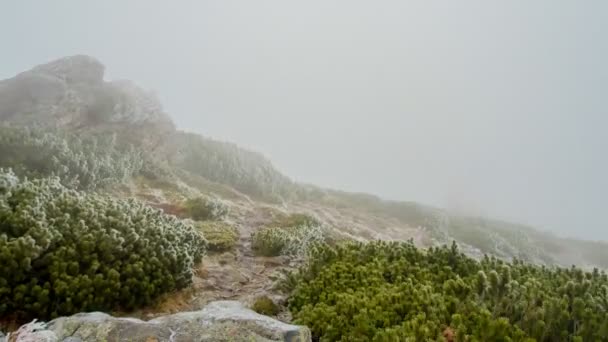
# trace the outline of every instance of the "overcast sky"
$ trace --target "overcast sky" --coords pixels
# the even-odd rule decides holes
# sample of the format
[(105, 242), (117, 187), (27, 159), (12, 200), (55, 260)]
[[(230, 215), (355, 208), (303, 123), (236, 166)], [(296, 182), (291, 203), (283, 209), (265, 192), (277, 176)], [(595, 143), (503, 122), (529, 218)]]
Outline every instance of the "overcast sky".
[(106, 64), (108, 79), (127, 78), (156, 91), (178, 127), (254, 149), (268, 156), (280, 170), (297, 180), (345, 190), (370, 192), (386, 198), (409, 200), (531, 224), (565, 235), (608, 240), (608, 159), (608, 1), (511, 0), (507, 1), (400, 1), (264, 0), (172, 1), (19, 1), (3, 1), (0, 11), (0, 78), (10, 77), (33, 66), (65, 55), (90, 54)]

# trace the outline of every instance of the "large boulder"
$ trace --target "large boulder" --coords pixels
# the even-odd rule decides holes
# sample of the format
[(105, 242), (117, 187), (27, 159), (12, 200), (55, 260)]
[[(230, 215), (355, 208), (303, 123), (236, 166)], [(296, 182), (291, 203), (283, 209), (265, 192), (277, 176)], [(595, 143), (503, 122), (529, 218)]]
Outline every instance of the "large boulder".
[(173, 342), (234, 341), (272, 341), (305, 342), (311, 341), (311, 335), (309, 329), (305, 327), (287, 324), (272, 318), (258, 314), (235, 301), (217, 301), (209, 304), (200, 311), (186, 312), (161, 317), (148, 321), (131, 318), (118, 318), (99, 312), (77, 314), (69, 317), (61, 317), (50, 322), (42, 329), (20, 329), (27, 332), (27, 337), (34, 341), (47, 342), (82, 342), (95, 341), (118, 342), (122, 341), (143, 342), (158, 342), (169, 341)]

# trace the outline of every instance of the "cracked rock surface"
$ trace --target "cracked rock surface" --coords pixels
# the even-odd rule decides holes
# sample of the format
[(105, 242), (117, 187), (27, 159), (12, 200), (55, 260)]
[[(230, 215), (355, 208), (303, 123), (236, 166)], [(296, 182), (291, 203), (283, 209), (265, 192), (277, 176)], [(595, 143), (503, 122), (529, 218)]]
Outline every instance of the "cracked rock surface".
[(21, 338), (29, 338), (28, 341), (51, 342), (83, 342), (94, 341), (117, 342), (121, 341), (144, 342), (154, 342), (169, 341), (173, 342), (218, 341), (265, 341), (307, 342), (311, 340), (309, 328), (284, 323), (275, 319), (258, 314), (235, 301), (217, 301), (209, 304), (201, 310), (164, 316), (148, 321), (131, 318), (117, 318), (100, 312), (82, 313), (67, 317), (61, 317), (49, 322), (39, 329), (19, 329), (27, 332), (27, 336), (15, 336), (17, 342)]

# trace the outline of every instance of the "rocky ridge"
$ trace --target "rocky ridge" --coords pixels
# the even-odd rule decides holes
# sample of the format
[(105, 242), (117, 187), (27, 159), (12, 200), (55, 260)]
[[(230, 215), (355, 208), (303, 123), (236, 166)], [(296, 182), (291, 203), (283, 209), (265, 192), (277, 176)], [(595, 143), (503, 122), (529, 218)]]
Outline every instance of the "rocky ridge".
[(65, 128), (72, 130), (93, 130), (111, 133), (130, 132), (140, 141), (148, 145), (153, 145), (176, 130), (170, 117), (165, 113), (159, 100), (152, 92), (146, 91), (129, 81), (120, 80), (114, 81), (104, 81), (105, 66), (95, 59), (84, 55), (77, 55), (63, 58), (37, 66), (12, 78), (0, 81), (0, 120), (8, 124), (36, 125)]

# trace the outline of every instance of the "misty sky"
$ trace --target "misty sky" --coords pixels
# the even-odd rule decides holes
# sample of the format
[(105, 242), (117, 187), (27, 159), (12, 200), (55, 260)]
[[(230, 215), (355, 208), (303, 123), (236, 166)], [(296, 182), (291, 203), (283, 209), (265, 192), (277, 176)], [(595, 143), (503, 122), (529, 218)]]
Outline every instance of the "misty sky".
[(65, 55), (84, 54), (95, 56), (107, 66), (107, 79), (127, 78), (156, 91), (178, 127), (238, 144), (265, 153), (282, 172), (297, 180), (346, 190), (370, 192), (391, 199), (413, 200), (474, 214), (481, 214), (528, 223), (565, 235), (608, 240), (608, 158), (608, 1), (511, 0), (507, 1), (353, 1), (312, 0), (300, 1), (225, 0), (211, 1), (20, 1), (3, 1), (0, 13), (0, 78), (6, 78), (37, 65)]

